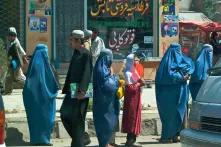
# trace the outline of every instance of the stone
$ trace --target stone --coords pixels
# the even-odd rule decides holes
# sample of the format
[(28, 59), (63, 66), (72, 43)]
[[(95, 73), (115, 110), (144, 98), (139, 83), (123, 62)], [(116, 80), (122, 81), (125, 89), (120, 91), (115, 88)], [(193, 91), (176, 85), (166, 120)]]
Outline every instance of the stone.
[(141, 135), (143, 136), (150, 135), (155, 135), (155, 126), (154, 119), (146, 119), (142, 121), (142, 131)]
[(155, 126), (156, 131), (155, 129), (156, 133), (157, 134), (154, 134), (160, 136), (161, 134), (162, 128), (162, 124), (160, 119), (158, 118), (157, 118), (155, 119), (154, 120), (156, 128)]

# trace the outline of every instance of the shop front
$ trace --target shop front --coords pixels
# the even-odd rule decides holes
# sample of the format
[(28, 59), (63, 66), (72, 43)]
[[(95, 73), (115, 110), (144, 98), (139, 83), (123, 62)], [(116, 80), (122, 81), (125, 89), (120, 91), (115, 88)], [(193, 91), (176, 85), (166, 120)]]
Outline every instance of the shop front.
[(114, 65), (116, 73), (122, 69), (123, 62), (127, 55), (132, 52), (138, 55), (142, 59), (145, 70), (145, 75), (146, 79), (154, 80), (156, 70), (161, 58), (171, 43), (175, 42), (179, 42), (179, 25), (177, 17), (179, 9), (179, 0), (97, 0), (79, 0), (75, 1), (67, 0), (61, 2), (57, 0), (43, 0), (39, 1), (33, 0), (28, 0), (26, 3), (26, 44), (27, 52), (30, 56), (33, 52), (34, 48), (37, 43), (46, 43), (49, 47), (49, 55), (51, 60), (58, 66), (55, 66), (65, 72), (72, 54), (68, 44), (69, 33), (74, 29), (88, 29), (95, 28), (99, 30), (100, 34), (99, 36), (104, 40), (105, 46), (113, 51), (114, 57)]
[(160, 62), (160, 57), (162, 57), (170, 43), (174, 42), (178, 42), (179, 37), (178, 26), (178, 21), (177, 16), (179, 9), (178, 0), (161, 0), (157, 1), (149, 0), (126, 0), (128, 1), (120, 0), (91, 0), (87, 2), (87, 23), (88, 29), (93, 28), (98, 29), (100, 33), (100, 37), (104, 40), (106, 48), (110, 48), (113, 52), (114, 56), (114, 64), (113, 66), (116, 72), (118, 72), (122, 69), (123, 61), (129, 53), (135, 53), (143, 59), (143, 63), (145, 70), (145, 79), (150, 80), (154, 80), (155, 76), (156, 70)]
[(219, 35), (220, 37), (221, 31), (221, 24), (214, 22), (206, 17), (203, 13), (195, 13), (191, 12), (187, 13), (188, 12), (184, 13), (180, 13), (179, 15), (180, 19), (179, 25), (180, 23), (180, 32), (179, 39), (180, 43), (182, 46), (182, 50), (193, 59), (195, 59), (198, 53), (201, 49), (204, 44), (207, 44), (211, 42), (210, 37), (212, 32), (217, 32)]

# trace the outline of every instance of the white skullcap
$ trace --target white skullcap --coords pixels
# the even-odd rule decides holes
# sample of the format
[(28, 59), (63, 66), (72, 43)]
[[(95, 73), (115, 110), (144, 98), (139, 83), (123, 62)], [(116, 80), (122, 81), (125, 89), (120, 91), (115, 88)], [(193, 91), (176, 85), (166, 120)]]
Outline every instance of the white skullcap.
[(84, 32), (81, 30), (73, 30), (71, 34), (72, 37), (79, 39), (83, 39), (84, 37)]
[(93, 33), (91, 30), (84, 30), (84, 36), (87, 37), (91, 37)]
[(11, 27), (8, 29), (8, 33), (11, 34), (17, 35), (17, 31), (16, 31), (15, 27)]

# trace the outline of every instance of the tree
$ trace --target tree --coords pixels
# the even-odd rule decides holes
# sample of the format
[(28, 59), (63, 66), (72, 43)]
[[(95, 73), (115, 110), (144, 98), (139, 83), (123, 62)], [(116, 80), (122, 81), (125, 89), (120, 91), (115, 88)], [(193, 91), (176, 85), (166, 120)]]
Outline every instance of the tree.
[(214, 0), (204, 0), (203, 3), (203, 14), (204, 12), (206, 16), (207, 15), (210, 19), (214, 19), (215, 13), (216, 11), (214, 3)]
[(192, 9), (190, 9), (197, 12), (201, 12), (203, 13), (211, 19), (214, 19), (216, 9), (215, 11), (215, 9), (214, 0), (193, 0), (192, 5)]

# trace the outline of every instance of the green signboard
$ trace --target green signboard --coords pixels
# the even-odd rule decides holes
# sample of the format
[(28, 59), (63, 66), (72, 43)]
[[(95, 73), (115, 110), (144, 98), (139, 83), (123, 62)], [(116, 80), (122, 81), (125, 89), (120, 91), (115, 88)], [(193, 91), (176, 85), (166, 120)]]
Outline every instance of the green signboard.
[(153, 26), (152, 28), (153, 18), (152, 10), (153, 6), (152, 1), (148, 0), (88, 0), (88, 28), (97, 28), (100, 33), (100, 37), (104, 40), (106, 48), (112, 49), (114, 54), (114, 59), (124, 59), (132, 50), (132, 46), (140, 46), (136, 51), (138, 55), (142, 55), (144, 57), (152, 56), (153, 52), (152, 38), (153, 34)]

